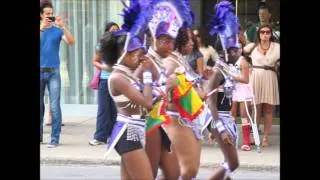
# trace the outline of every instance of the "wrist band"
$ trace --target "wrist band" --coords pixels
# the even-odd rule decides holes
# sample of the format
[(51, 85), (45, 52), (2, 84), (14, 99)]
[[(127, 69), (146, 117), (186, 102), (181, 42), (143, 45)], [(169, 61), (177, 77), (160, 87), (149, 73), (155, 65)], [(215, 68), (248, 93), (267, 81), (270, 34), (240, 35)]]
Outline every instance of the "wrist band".
[(153, 85), (152, 81), (151, 83), (144, 83), (145, 86), (153, 86)]
[(152, 73), (150, 71), (147, 71), (143, 72), (143, 82), (144, 84), (148, 84), (152, 85), (153, 83), (152, 77)]

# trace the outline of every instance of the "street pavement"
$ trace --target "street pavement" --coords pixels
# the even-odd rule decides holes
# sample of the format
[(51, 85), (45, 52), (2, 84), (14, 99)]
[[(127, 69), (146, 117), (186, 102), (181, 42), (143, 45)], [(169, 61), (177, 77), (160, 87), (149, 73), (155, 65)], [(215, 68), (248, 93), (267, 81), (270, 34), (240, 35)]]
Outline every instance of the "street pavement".
[[(120, 166), (52, 166), (48, 166), (42, 165), (40, 168), (41, 172), (40, 176), (41, 180), (83, 180), (81, 179), (90, 180), (115, 180), (120, 179)], [(280, 172), (264, 171), (237, 170), (231, 175), (232, 179), (237, 180), (280, 180)], [(207, 179), (211, 175), (213, 170), (208, 168), (200, 168), (196, 180), (203, 180)], [(161, 173), (159, 171), (158, 175)]]
[[(95, 165), (99, 166), (104, 165), (119, 165), (120, 160), (120, 156), (113, 150), (106, 160), (103, 157), (106, 150), (106, 145), (92, 146), (89, 145), (88, 141), (92, 139), (95, 128), (96, 121), (95, 117), (96, 111), (96, 105), (62, 105), (63, 121), (66, 126), (62, 126), (60, 142), (59, 146), (56, 148), (47, 148), (47, 144), (50, 140), (51, 126), (44, 126), (44, 141), (40, 146), (40, 156), (42, 165), (50, 164), (62, 166), (63, 165)], [(271, 146), (262, 149), (261, 154), (254, 150), (245, 152), (239, 149), (238, 152), (240, 163), (239, 169), (250, 170), (280, 171), (280, 130), (279, 126), (273, 126), (270, 137)], [(203, 142), (201, 154), (201, 167), (205, 168), (208, 167), (217, 167), (223, 160), (223, 156), (217, 144), (210, 144), (207, 142)]]

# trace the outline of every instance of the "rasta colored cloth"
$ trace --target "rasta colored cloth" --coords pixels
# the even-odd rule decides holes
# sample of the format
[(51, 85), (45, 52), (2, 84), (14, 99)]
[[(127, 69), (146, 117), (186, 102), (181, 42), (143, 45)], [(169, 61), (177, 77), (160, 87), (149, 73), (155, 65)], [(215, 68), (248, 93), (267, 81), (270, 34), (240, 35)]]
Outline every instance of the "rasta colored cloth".
[(204, 107), (203, 101), (201, 99), (196, 91), (193, 87), (193, 85), (191, 82), (187, 81), (185, 74), (183, 74), (177, 73), (177, 78), (178, 86), (174, 88), (173, 93), (173, 101), (176, 106), (177, 110), (178, 110), (181, 117), (187, 120), (192, 121), (203, 111)]
[(157, 102), (150, 113), (150, 114), (147, 120), (146, 129), (146, 133), (147, 135), (150, 134), (151, 131), (157, 128), (164, 123), (167, 124), (171, 122), (171, 121), (170, 117), (166, 114), (166, 104), (164, 100), (161, 100)]

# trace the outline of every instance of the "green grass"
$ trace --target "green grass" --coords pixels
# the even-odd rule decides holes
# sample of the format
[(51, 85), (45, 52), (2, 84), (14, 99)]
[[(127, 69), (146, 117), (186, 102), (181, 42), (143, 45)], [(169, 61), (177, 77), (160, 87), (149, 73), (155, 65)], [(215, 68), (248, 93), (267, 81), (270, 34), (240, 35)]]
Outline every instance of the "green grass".
[[(276, 117), (274, 118), (273, 119), (273, 125), (280, 125), (280, 118)], [(241, 124), (241, 120), (239, 115), (237, 118), (236, 116), (236, 124)], [(264, 124), (263, 123), (263, 121), (264, 121), (262, 117), (260, 123)]]

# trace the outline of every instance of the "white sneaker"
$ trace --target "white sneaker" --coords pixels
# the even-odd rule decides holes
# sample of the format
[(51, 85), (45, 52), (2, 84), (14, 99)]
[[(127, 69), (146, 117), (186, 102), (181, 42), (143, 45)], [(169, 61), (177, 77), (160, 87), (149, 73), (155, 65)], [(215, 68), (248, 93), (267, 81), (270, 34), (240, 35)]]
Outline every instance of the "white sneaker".
[(47, 147), (50, 148), (56, 148), (57, 146), (57, 144), (49, 143)]
[(93, 146), (95, 146), (105, 144), (104, 142), (96, 140), (97, 139), (92, 139), (94, 140), (89, 141), (89, 144)]

